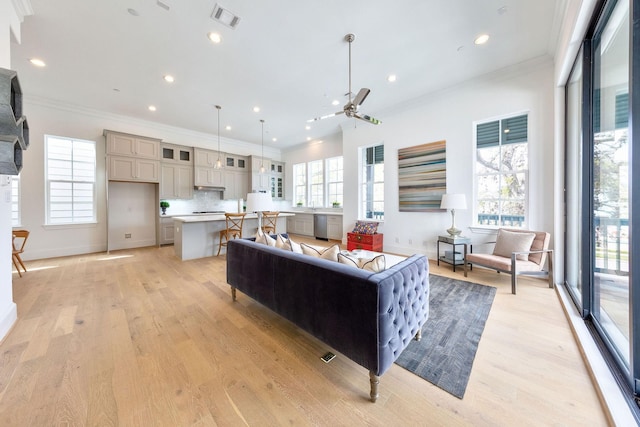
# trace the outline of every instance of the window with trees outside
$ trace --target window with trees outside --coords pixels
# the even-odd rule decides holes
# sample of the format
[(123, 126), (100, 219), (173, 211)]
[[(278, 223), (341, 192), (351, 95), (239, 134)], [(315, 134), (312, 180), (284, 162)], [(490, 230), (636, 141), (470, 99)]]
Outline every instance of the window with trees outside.
[(524, 114), (476, 124), (476, 198), (477, 224), (482, 225), (526, 227), (527, 221), (528, 177), (528, 115)]
[(319, 207), (324, 206), (324, 175), (323, 160), (317, 160), (308, 163), (309, 171), (309, 205), (312, 207)]
[(380, 144), (375, 146), (365, 147), (361, 148), (360, 155), (361, 163), (360, 186), (360, 208), (359, 217), (365, 219), (373, 219), (384, 220), (384, 145)]
[(11, 176), (12, 194), (11, 212), (12, 222), (12, 226), (18, 226), (21, 224), (20, 209), (20, 192), (19, 194), (20, 186), (20, 181), (19, 176)]
[(307, 186), (306, 163), (293, 164), (293, 167), (294, 193), (294, 201), (298, 206), (302, 206), (306, 205), (307, 195)]
[(45, 150), (46, 162), (45, 166), (46, 186), (47, 224), (70, 224), (96, 222), (95, 197), (96, 158), (95, 142), (45, 135)]
[(330, 204), (335, 207), (342, 206), (343, 202), (343, 156), (326, 159), (327, 171), (327, 192)]

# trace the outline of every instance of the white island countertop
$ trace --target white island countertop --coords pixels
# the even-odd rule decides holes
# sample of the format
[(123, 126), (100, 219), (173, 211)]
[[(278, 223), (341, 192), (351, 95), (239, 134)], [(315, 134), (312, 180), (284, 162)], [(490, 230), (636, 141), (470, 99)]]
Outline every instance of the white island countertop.
[[(184, 260), (200, 258), (216, 255), (218, 251), (220, 231), (226, 227), (225, 218), (225, 214), (200, 214), (198, 215), (174, 216), (174, 247), (175, 253), (180, 259)], [(253, 213), (247, 213), (244, 218), (242, 237), (252, 237), (256, 235), (257, 229), (257, 214)], [(286, 217), (295, 216), (294, 213), (279, 212), (277, 224), (277, 233), (286, 233)]]

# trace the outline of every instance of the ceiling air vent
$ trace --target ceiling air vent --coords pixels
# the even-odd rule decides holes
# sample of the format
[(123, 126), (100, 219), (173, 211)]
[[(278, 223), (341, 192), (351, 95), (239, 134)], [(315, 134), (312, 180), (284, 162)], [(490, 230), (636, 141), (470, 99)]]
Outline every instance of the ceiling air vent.
[(222, 7), (218, 4), (216, 4), (212, 13), (211, 18), (233, 29), (235, 29), (239, 22), (240, 18), (232, 12)]

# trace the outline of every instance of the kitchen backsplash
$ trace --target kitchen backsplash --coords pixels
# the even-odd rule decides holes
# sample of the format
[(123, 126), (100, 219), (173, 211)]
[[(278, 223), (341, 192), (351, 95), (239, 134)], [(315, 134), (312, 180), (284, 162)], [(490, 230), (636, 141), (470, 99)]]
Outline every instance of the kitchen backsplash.
[[(220, 200), (221, 192), (204, 190), (194, 190), (193, 194), (193, 198), (189, 200), (181, 199), (171, 200), (173, 199), (162, 199), (169, 202), (170, 206), (167, 210), (167, 214), (172, 216), (176, 215), (187, 214), (197, 211), (213, 211), (238, 212), (238, 200)], [(273, 201), (274, 210), (291, 210), (291, 201)]]

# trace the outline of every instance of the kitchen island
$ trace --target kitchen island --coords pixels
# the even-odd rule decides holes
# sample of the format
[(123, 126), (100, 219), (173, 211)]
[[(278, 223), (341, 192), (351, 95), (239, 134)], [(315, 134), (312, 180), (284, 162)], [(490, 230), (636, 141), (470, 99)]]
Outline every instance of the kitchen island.
[[(176, 255), (182, 260), (187, 260), (213, 256), (218, 252), (220, 231), (226, 228), (225, 214), (213, 214), (208, 215), (179, 216), (173, 217), (174, 223), (174, 250)], [(246, 215), (244, 220), (242, 237), (252, 237), (256, 235), (258, 226), (257, 214), (252, 213)], [(287, 230), (287, 221), (286, 217), (295, 215), (292, 213), (287, 213), (281, 212), (278, 217), (277, 222), (277, 233), (285, 233)]]

